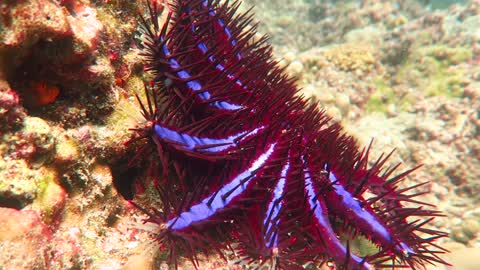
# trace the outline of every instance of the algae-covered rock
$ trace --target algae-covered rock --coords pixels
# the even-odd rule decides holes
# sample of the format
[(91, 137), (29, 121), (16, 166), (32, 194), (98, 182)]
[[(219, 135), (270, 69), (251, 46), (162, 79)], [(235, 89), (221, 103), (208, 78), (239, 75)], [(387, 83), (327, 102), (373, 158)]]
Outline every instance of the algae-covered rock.
[(375, 48), (370, 45), (366, 44), (341, 44), (343, 45), (334, 46), (327, 49), (324, 53), (325, 57), (337, 67), (341, 70), (348, 71), (353, 71), (358, 70), (364, 72), (370, 72), (375, 66), (377, 62)]
[(394, 114), (398, 111), (409, 111), (412, 109), (414, 102), (416, 98), (414, 93), (405, 91), (401, 88), (396, 88), (392, 87), (386, 79), (380, 76), (378, 76), (374, 79), (373, 84), (375, 91), (372, 92), (366, 104), (366, 108), (367, 112), (378, 112), (386, 114)]
[(24, 123), (24, 127), (18, 136), (19, 138), (19, 146), (25, 148), (23, 155), (27, 158), (33, 163), (39, 166), (52, 159), (55, 147), (56, 140), (49, 124), (42, 119), (37, 117), (26, 117)]
[(28, 167), (28, 163), (24, 160), (18, 160), (7, 162), (0, 158), (0, 206), (10, 207), (18, 209), (21, 209), (32, 202), (36, 197), (37, 186), (36, 173)]
[(467, 73), (464, 67), (454, 67), (469, 60), (473, 57), (473, 52), (471, 48), (461, 47), (451, 47), (444, 45), (432, 45), (418, 48), (412, 52), (396, 75), (397, 82), (407, 82), (414, 85), (428, 96), (462, 97), (465, 86), (469, 83), (465, 75)]
[(383, 152), (388, 152), (394, 149), (396, 150), (396, 154), (391, 157), (390, 162), (394, 163), (408, 156), (409, 150), (406, 143), (407, 139), (407, 130), (409, 126), (413, 125), (415, 118), (415, 114), (403, 112), (392, 118), (388, 118), (383, 114), (377, 113), (373, 113), (363, 117), (354, 123), (350, 123), (346, 124), (346, 129), (358, 139), (360, 145), (368, 145), (373, 140), (373, 146), (371, 152), (372, 156), (378, 157)]
[(55, 157), (55, 161), (60, 164), (70, 164), (76, 162), (79, 157), (80, 151), (78, 144), (78, 142), (72, 138), (66, 135), (61, 136), (57, 137), (58, 142), (57, 143), (55, 149), (56, 156)]
[(43, 168), (39, 174), (43, 177), (39, 179), (39, 182), (37, 191), (37, 195), (32, 207), (41, 213), (41, 216), (44, 223), (55, 226), (60, 223), (63, 210), (64, 206), (65, 206), (66, 192), (58, 183), (59, 181), (57, 174), (53, 169)]
[(2, 79), (2, 73), (0, 69), (0, 124), (0, 135), (4, 132), (20, 126), (22, 122), (26, 115), (25, 110), (21, 105), (21, 100), (19, 96), (10, 86), (6, 81)]
[(48, 269), (48, 264), (51, 259), (48, 252), (48, 244), (51, 237), (51, 231), (42, 222), (36, 211), (28, 210), (21, 211), (9, 208), (4, 208), (0, 207), (0, 248), (1, 252), (0, 261), (0, 265), (6, 269)]

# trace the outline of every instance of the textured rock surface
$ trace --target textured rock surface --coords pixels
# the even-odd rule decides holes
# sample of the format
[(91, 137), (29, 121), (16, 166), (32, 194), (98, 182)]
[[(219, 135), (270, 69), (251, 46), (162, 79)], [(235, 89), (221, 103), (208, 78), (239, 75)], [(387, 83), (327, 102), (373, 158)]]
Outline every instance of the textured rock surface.
[(48, 269), (49, 258), (48, 255), (48, 244), (52, 238), (52, 233), (42, 221), (37, 212), (29, 210), (23, 210), (21, 211), (9, 208), (0, 208), (0, 249), (2, 252), (0, 258), (0, 265), (13, 269)]

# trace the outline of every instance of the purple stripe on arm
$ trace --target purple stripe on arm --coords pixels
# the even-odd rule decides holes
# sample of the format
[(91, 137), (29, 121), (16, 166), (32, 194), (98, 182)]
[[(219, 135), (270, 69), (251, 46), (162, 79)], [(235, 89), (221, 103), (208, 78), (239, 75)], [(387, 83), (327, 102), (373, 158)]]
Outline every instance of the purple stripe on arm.
[[(256, 134), (261, 130), (265, 128), (263, 127), (256, 128), (250, 131), (244, 131), (230, 136), (225, 138), (218, 139), (203, 137), (192, 136), (185, 133), (181, 133), (156, 123), (153, 128), (158, 138), (168, 140), (177, 143), (181, 144), (187, 150), (194, 151), (199, 147), (202, 149), (197, 151), (215, 153), (227, 150), (231, 147), (237, 146), (239, 142), (246, 138)], [(237, 139), (243, 136), (243, 138), (238, 142)], [(212, 148), (207, 146), (212, 145)]]
[[(204, 53), (206, 53), (208, 49), (206, 45), (204, 43), (200, 43), (196, 46)], [(216, 64), (216, 69), (222, 72), (223, 71), (225, 70), (225, 67), (221, 64)], [(235, 79), (235, 82), (238, 86), (243, 87), (247, 90), (239, 79)], [(215, 58), (213, 56), (209, 56), (208, 59), (209, 59), (211, 63), (215, 62)], [(231, 74), (227, 74), (227, 78), (230, 79), (234, 79), (235, 77), (235, 76)]]
[(414, 254), (415, 252), (406, 244), (402, 242), (397, 242), (392, 236), (384, 224), (383, 224), (369, 211), (363, 208), (358, 200), (337, 181), (338, 180), (334, 173), (330, 171), (326, 168), (329, 173), (329, 178), (330, 182), (334, 183), (332, 186), (335, 193), (342, 199), (342, 203), (341, 208), (350, 209), (349, 215), (355, 215), (350, 217), (350, 219), (354, 219), (356, 224), (357, 224), (364, 228), (368, 228), (374, 236), (374, 238), (379, 239), (383, 243), (388, 243), (397, 247), (395, 248), (404, 254)]
[(267, 248), (273, 248), (277, 247), (278, 243), (278, 234), (274, 232), (271, 232), (272, 229), (277, 228), (280, 223), (278, 216), (283, 205), (281, 198), (285, 192), (285, 183), (287, 174), (290, 166), (289, 161), (283, 166), (280, 177), (277, 183), (273, 192), (273, 196), (268, 206), (265, 217), (263, 223), (267, 228), (264, 235), (266, 244), (265, 244)]
[[(203, 90), (201, 83), (197, 80), (189, 80), (192, 76), (185, 70), (180, 70), (176, 72), (179, 78), (187, 80), (186, 84), (189, 89), (195, 92)], [(224, 101), (216, 101), (208, 104), (212, 106), (216, 107), (220, 109), (229, 110), (238, 110), (244, 107), (239, 105), (238, 105)], [(162, 47), (163, 52), (166, 58), (168, 58), (170, 63), (170, 68), (177, 69), (181, 68), (179, 63), (171, 55), (171, 54), (165, 43)], [(211, 97), (210, 91), (203, 91), (197, 95), (202, 99), (208, 101)], [(160, 42), (164, 42), (163, 38), (161, 38)]]
[[(217, 19), (217, 23), (223, 28), (225, 33), (229, 39), (233, 36), (232, 35), (229, 29), (225, 26), (224, 22), (220, 19)], [(209, 9), (209, 14), (213, 17), (217, 16), (216, 15), (215, 12), (211, 9)], [(236, 40), (232, 39), (231, 42), (232, 47), (237, 45)], [(203, 6), (209, 8), (207, 1), (203, 1)], [(240, 59), (242, 55), (238, 54), (237, 54), (237, 58)]]
[(323, 242), (331, 255), (338, 263), (346, 260), (349, 256), (350, 260), (349, 264), (357, 267), (360, 266), (364, 269), (371, 269), (371, 265), (359, 257), (347, 250), (345, 246), (339, 241), (337, 234), (333, 229), (329, 220), (326, 207), (323, 201), (318, 199), (313, 201), (319, 191), (316, 191), (310, 174), (308, 169), (304, 169), (305, 189), (307, 196), (308, 207), (313, 211), (313, 216), (318, 225), (318, 232), (319, 232)]
[(256, 175), (256, 171), (266, 163), (275, 150), (276, 143), (272, 143), (269, 148), (256, 159), (249, 168), (235, 176), (232, 180), (223, 186), (216, 192), (205, 198), (198, 204), (191, 206), (189, 210), (182, 213), (177, 217), (170, 219), (166, 224), (170, 230), (181, 230), (186, 228), (195, 223), (205, 221), (213, 215), (219, 210), (225, 209), (233, 200), (244, 192), (250, 182)]

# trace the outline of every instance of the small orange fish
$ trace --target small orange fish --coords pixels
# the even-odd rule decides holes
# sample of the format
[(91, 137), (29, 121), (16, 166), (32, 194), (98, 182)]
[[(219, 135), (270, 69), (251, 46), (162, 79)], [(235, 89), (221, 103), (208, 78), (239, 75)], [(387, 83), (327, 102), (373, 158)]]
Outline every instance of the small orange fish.
[(33, 92), (32, 99), (32, 103), (33, 103), (38, 106), (42, 106), (47, 105), (54, 102), (57, 98), (59, 95), (60, 91), (58, 87), (54, 85), (51, 85), (44, 81), (40, 81), (36, 82), (32, 82), (32, 88)]

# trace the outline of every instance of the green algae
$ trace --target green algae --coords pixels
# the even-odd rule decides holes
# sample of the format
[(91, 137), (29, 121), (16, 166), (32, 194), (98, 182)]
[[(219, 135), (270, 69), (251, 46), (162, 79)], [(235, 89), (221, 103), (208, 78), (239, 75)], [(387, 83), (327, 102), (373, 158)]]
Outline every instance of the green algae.
[[(115, 106), (115, 107), (111, 114), (107, 117), (106, 122), (107, 129), (112, 131), (116, 134), (130, 135), (132, 133), (127, 129), (133, 127), (137, 124), (138, 120), (142, 119), (140, 112), (140, 108), (137, 102), (134, 98), (128, 99), (121, 97)], [(142, 79), (139, 77), (132, 76), (126, 81), (125, 88), (128, 92), (133, 93), (137, 93), (141, 100), (146, 100), (143, 89), (144, 89), (144, 85)], [(129, 138), (125, 137), (125, 141)]]
[[(455, 98), (462, 97), (466, 85), (465, 80), (465, 71), (462, 64), (472, 59), (473, 53), (471, 48), (463, 47), (450, 47), (444, 44), (436, 45), (431, 44), (431, 34), (427, 32), (422, 32), (411, 46), (409, 55), (403, 62), (391, 80), (382, 76), (377, 76), (372, 83), (376, 90), (371, 95), (366, 104), (366, 108), (367, 112), (379, 112), (385, 114), (389, 112), (390, 105), (395, 105), (395, 109), (402, 111), (410, 111), (417, 98), (423, 96), (442, 96), (450, 98)], [(406, 91), (393, 86), (397, 84), (404, 85), (403, 89), (417, 89), (416, 92)]]
[(422, 54), (423, 66), (427, 63), (431, 66), (425, 69), (426, 70), (425, 75), (428, 75), (428, 82), (425, 88), (426, 93), (431, 96), (461, 97), (463, 94), (464, 84), (463, 80), (465, 71), (460, 68), (453, 68), (452, 66), (458, 65), (471, 59), (473, 55), (472, 49), (461, 47), (453, 48), (443, 45), (431, 46), (422, 49), (420, 52)]
[(350, 248), (353, 253), (359, 256), (364, 257), (376, 254), (380, 251), (379, 247), (377, 246), (373, 243), (366, 237), (360, 235), (356, 235), (356, 236), (352, 238), (351, 236), (345, 234), (341, 234), (340, 237), (341, 241), (346, 245), (347, 245), (347, 241)]
[(451, 71), (440, 70), (440, 72), (431, 76), (430, 77), (430, 81), (425, 88), (427, 95), (432, 96), (444, 96), (454, 98), (462, 97), (464, 92), (463, 71), (459, 70)]
[(47, 224), (54, 224), (57, 220), (58, 215), (63, 207), (65, 193), (61, 187), (56, 183), (58, 176), (55, 170), (51, 169), (41, 169), (41, 177), (38, 181), (37, 191), (36, 198), (33, 203), (33, 208), (37, 208), (41, 212), (42, 220)]
[(370, 113), (375, 112), (379, 112), (385, 114), (388, 112), (388, 108), (390, 104), (395, 104), (396, 109), (403, 111), (408, 111), (412, 108), (414, 101), (414, 97), (409, 95), (405, 95), (400, 98), (394, 89), (388, 83), (383, 77), (377, 76), (373, 81), (373, 85), (375, 86), (376, 90), (370, 97), (366, 104), (366, 111)]
[(454, 48), (443, 45), (430, 45), (423, 47), (417, 48), (408, 58), (406, 62), (401, 66), (395, 78), (396, 81), (413, 83), (418, 90), (422, 91), (427, 96), (442, 96), (452, 98), (457, 98), (463, 96), (463, 90), (465, 85), (464, 78), (465, 71), (460, 65), (473, 57), (473, 53), (471, 48), (459, 47)]
[(437, 46), (432, 46), (424, 48), (422, 54), (427, 55), (433, 57), (439, 61), (446, 65), (456, 65), (466, 61), (472, 58), (473, 53), (471, 48), (459, 47), (452, 48), (445, 45), (435, 45)]
[(48, 197), (49, 189), (50, 184), (54, 181), (55, 177), (53, 172), (47, 172), (39, 179), (37, 189), (37, 195), (34, 203), (38, 204), (43, 209), (47, 211), (45, 212), (50, 212), (51, 210), (48, 206), (44, 205)]

